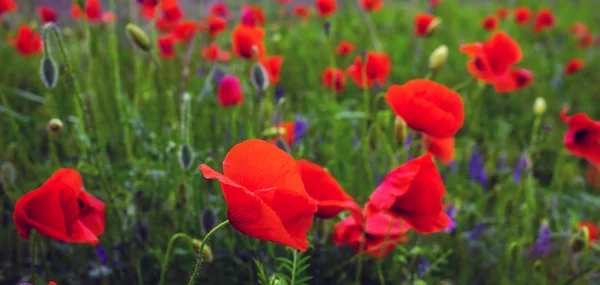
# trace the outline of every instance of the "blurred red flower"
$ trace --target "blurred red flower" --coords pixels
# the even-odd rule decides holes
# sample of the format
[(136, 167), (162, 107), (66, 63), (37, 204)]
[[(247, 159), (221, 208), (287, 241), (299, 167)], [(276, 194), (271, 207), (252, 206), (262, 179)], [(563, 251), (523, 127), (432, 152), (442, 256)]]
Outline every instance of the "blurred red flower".
[(577, 231), (581, 231), (584, 229), (582, 228), (587, 228), (588, 234), (588, 242), (591, 244), (595, 243), (598, 241), (599, 233), (599, 229), (597, 225), (595, 223), (587, 221), (581, 221), (577, 227)]
[(8, 38), (8, 43), (16, 48), (18, 53), (24, 56), (29, 56), (41, 53), (42, 51), (43, 45), (41, 36), (33, 30), (30, 26), (26, 25), (20, 25), (16, 39), (12, 38)]
[(507, 18), (510, 12), (509, 9), (501, 7), (502, 8), (498, 8), (496, 12), (496, 15), (499, 19), (503, 19)]
[(310, 17), (310, 11), (308, 7), (303, 4), (299, 3), (300, 4), (296, 4), (293, 9), (293, 12), (295, 16), (300, 18), (307, 19)]
[(70, 14), (73, 19), (79, 19), (83, 14), (83, 13), (79, 5), (74, 3), (71, 7)]
[(86, 2), (85, 11), (86, 19), (90, 22), (98, 22), (102, 21), (102, 11), (101, 6), (99, 0), (87, 0)]
[(220, 81), (219, 86), (217, 97), (219, 104), (225, 107), (234, 106), (243, 103), (243, 94), (240, 82), (238, 78), (234, 76), (229, 75), (225, 75)]
[(578, 113), (569, 117), (567, 116), (568, 110), (566, 108), (561, 111), (560, 116), (561, 120), (569, 126), (564, 136), (564, 143), (567, 150), (576, 156), (587, 159), (592, 164), (596, 166), (600, 166), (600, 122), (592, 121), (586, 113)]
[(322, 75), (322, 84), (329, 89), (334, 88), (336, 92), (340, 92), (345, 89), (346, 81), (345, 75), (342, 70), (338, 68), (329, 67), (325, 69)]
[(316, 0), (316, 7), (318, 12), (321, 17), (327, 17), (336, 12), (337, 6), (336, 0)]
[(198, 28), (198, 24), (196, 22), (192, 21), (181, 21), (176, 23), (171, 32), (174, 39), (179, 42), (189, 42), (194, 36), (194, 35)]
[(104, 203), (83, 190), (83, 183), (80, 175), (75, 169), (59, 169), (40, 187), (24, 195), (15, 203), (14, 220), (21, 237), (27, 239), (32, 228), (36, 229), (39, 233), (52, 239), (72, 243), (88, 243), (95, 246), (99, 243), (98, 236), (104, 232), (105, 212)]
[(346, 218), (335, 225), (333, 230), (332, 241), (339, 246), (346, 244), (353, 248), (355, 252), (369, 255), (376, 258), (382, 258), (395, 249), (398, 244), (407, 242), (407, 233), (410, 229), (410, 225), (402, 220), (392, 218), (391, 216), (384, 213), (378, 213), (366, 218), (366, 224), (362, 213), (358, 212)]
[(347, 41), (342, 40), (338, 45), (335, 50), (336, 54), (344, 56), (352, 53), (354, 49), (354, 45), (351, 43)]
[(360, 4), (363, 9), (370, 12), (375, 12), (381, 9), (383, 5), (383, 0), (360, 0)]
[(536, 13), (533, 28), (533, 32), (538, 33), (550, 28), (554, 27), (555, 23), (555, 19), (553, 14), (551, 10), (548, 8), (543, 8)]
[(582, 69), (585, 65), (585, 61), (581, 59), (572, 59), (565, 65), (564, 70), (564, 74), (567, 75), (571, 75), (577, 72)]
[(329, 219), (335, 217), (342, 211), (346, 209), (351, 209), (360, 212), (361, 210), (360, 206), (355, 202), (353, 198), (346, 193), (344, 191), (334, 177), (331, 176), (327, 170), (318, 165), (306, 160), (298, 160), (297, 163), (298, 169), (308, 195), (317, 202), (318, 208), (315, 216), (325, 219)]
[(14, 0), (0, 0), (0, 16), (4, 15), (3, 14), (15, 11), (17, 8), (17, 6)]
[(420, 13), (415, 15), (414, 20), (415, 27), (414, 34), (417, 36), (429, 36), (433, 31), (438, 24), (439, 23), (439, 19), (432, 15), (423, 13)]
[(201, 53), (202, 55), (207, 61), (212, 62), (219, 60), (220, 61), (228, 61), (230, 60), (230, 56), (229, 52), (221, 50), (218, 45), (213, 43), (202, 49)]
[(42, 23), (55, 22), (57, 22), (58, 18), (58, 14), (52, 9), (48, 7), (44, 6), (40, 6), (38, 9), (38, 14)]
[(514, 12), (514, 16), (516, 23), (523, 26), (523, 25), (527, 25), (530, 21), (532, 12), (529, 8), (525, 7), (517, 7)]
[(600, 170), (595, 166), (589, 166), (586, 172), (586, 179), (587, 183), (596, 188), (600, 188)]
[(105, 23), (113, 23), (117, 21), (115, 14), (111, 12), (103, 12), (102, 17), (102, 21)]
[(483, 28), (488, 31), (493, 31), (497, 29), (498, 25), (498, 19), (494, 16), (487, 16), (482, 20), (482, 24), (481, 22)]
[(167, 59), (174, 58), (176, 54), (175, 53), (175, 46), (174, 48), (175, 41), (174, 37), (171, 35), (166, 35), (157, 38), (157, 44), (159, 51), (160, 56), (163, 58)]
[[(256, 56), (258, 58), (262, 58), (265, 53), (264, 37), (265, 33), (263, 29), (256, 27), (251, 27), (244, 25), (239, 25), (234, 28), (231, 36), (232, 46), (232, 51), (236, 56), (248, 59), (252, 59)], [(255, 56), (253, 50), (254, 48), (257, 54)]]
[(263, 10), (260, 6), (252, 5), (244, 5), (241, 9), (241, 23), (248, 26), (253, 27), (257, 26), (262, 26), (266, 23), (266, 18), (265, 14)]
[(376, 81), (383, 86), (391, 70), (391, 60), (388, 54), (369, 51), (366, 55), (366, 63), (364, 67), (360, 56), (356, 56), (354, 63), (346, 69), (346, 72), (357, 86), (361, 88), (371, 87), (374, 83)]
[(436, 8), (437, 7), (441, 4), (441, 0), (429, 0), (429, 3), (432, 8)]
[(214, 37), (225, 30), (227, 28), (227, 24), (226, 20), (218, 16), (210, 15), (206, 21), (208, 28), (208, 32), (211, 37)]
[(278, 83), (280, 79), (280, 75), (281, 67), (283, 63), (284, 59), (282, 56), (266, 56), (260, 60), (261, 65), (266, 69), (269, 75), (269, 79), (271, 84), (273, 84), (273, 85)]
[(286, 4), (290, 2), (290, 0), (273, 0), (276, 2), (282, 4)]
[(454, 159), (455, 147), (455, 142), (454, 137), (444, 138), (441, 139), (429, 136), (427, 134), (423, 134), (423, 144), (427, 151), (427, 152), (431, 154), (444, 164), (448, 164)]
[(423, 234), (427, 234), (442, 231), (446, 229), (450, 223), (450, 218), (445, 214), (441, 200), (446, 192), (442, 180), (435, 164), (430, 155), (424, 155), (410, 161), (391, 171), (371, 195), (370, 199), (365, 208), (368, 217), (381, 212), (386, 212), (396, 218), (401, 218), (412, 227), (415, 231)]
[(454, 136), (462, 126), (464, 121), (464, 109), (462, 99), (459, 94), (450, 89), (445, 86), (426, 79), (417, 79), (409, 81), (403, 85), (393, 85), (388, 89), (385, 99), (396, 115), (400, 116), (411, 129), (422, 132), (429, 136), (437, 138), (449, 138)]
[(140, 14), (143, 18), (148, 20), (152, 20), (156, 17), (156, 13), (158, 9), (159, 4), (159, 0), (142, 0), (137, 2), (140, 4)]
[(231, 14), (226, 3), (222, 2), (217, 2), (210, 7), (210, 14), (219, 17), (224, 18), (228, 18), (230, 15)]
[(312, 224), (314, 214), (317, 210), (317, 204), (306, 192), (293, 157), (275, 146), (261, 140), (251, 139), (234, 146), (228, 153), (223, 162), (223, 175), (203, 164), (200, 168), (207, 179), (219, 179), (228, 209), (227, 214), (232, 226), (243, 234), (259, 239), (275, 242), (303, 251), (308, 248), (307, 233)]

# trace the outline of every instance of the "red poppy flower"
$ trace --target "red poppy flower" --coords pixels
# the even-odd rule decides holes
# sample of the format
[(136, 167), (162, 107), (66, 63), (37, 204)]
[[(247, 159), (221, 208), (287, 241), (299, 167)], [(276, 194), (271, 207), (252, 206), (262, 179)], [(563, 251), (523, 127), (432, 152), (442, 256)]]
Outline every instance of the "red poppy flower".
[(521, 89), (527, 86), (532, 82), (534, 77), (533, 73), (529, 70), (521, 68), (512, 69), (502, 77), (498, 77), (494, 83), (495, 88), (498, 93), (504, 93), (516, 91)]
[(498, 8), (496, 12), (496, 16), (501, 19), (503, 19), (507, 18), (509, 14), (509, 10), (506, 8)]
[(581, 59), (572, 59), (565, 65), (564, 70), (564, 74), (567, 75), (571, 75), (577, 72), (582, 69), (585, 65), (585, 61)]
[(337, 68), (329, 67), (323, 72), (322, 77), (322, 84), (326, 87), (330, 89), (334, 88), (336, 92), (340, 92), (344, 90), (346, 83), (346, 79), (344, 73), (341, 69)]
[(58, 16), (56, 12), (52, 9), (48, 7), (44, 6), (40, 6), (38, 9), (38, 13), (41, 21), (43, 23), (53, 22), (57, 22)]
[(439, 19), (432, 15), (423, 13), (418, 13), (420, 14), (415, 15), (414, 19), (415, 27), (414, 34), (417, 36), (429, 36), (435, 28), (439, 23)]
[(183, 12), (179, 6), (176, 2), (170, 3), (167, 1), (163, 1), (162, 4), (161, 8), (162, 12), (162, 18), (166, 21), (172, 24), (174, 24), (183, 18)]
[(284, 59), (282, 56), (267, 56), (260, 60), (262, 66), (267, 70), (271, 84), (276, 84), (278, 83), (280, 79), (280, 75), (281, 67), (283, 63)]
[(446, 192), (442, 180), (435, 164), (430, 155), (425, 155), (410, 161), (390, 172), (372, 194), (366, 207), (366, 211), (368, 216), (385, 211), (393, 217), (401, 218), (411, 226), (415, 231), (425, 234), (442, 231), (447, 228), (450, 223), (450, 219), (444, 212), (441, 200)]
[(342, 211), (346, 209), (351, 209), (360, 212), (361, 208), (355, 203), (353, 198), (346, 193), (344, 191), (335, 179), (322, 167), (306, 160), (297, 160), (298, 169), (308, 195), (316, 201), (318, 205), (318, 209), (315, 215), (324, 219), (329, 219), (334, 217)]
[(86, 3), (85, 9), (85, 14), (88, 21), (93, 22), (98, 22), (102, 20), (102, 11), (101, 6), (99, 0), (87, 0)]
[(157, 38), (157, 45), (159, 49), (160, 55), (163, 58), (167, 59), (174, 58), (176, 54), (175, 53), (175, 49), (174, 45), (175, 43), (175, 39), (170, 35), (165, 35), (167, 36), (162, 36)]
[(441, 139), (432, 137), (425, 134), (423, 136), (423, 144), (427, 150), (427, 152), (431, 154), (444, 164), (448, 164), (454, 159), (455, 147), (455, 142), (454, 137), (445, 138)]
[(47, 284), (50, 285), (57, 285), (55, 282), (51, 281)]
[[(356, 56), (354, 63), (346, 69), (346, 73), (350, 76), (356, 85), (361, 88), (370, 87), (377, 81), (381, 85), (383, 86), (391, 70), (391, 59), (387, 54), (368, 51), (366, 58), (366, 63), (364, 67), (360, 56)], [(362, 77), (366, 74), (366, 78)]]
[[(392, 218), (391, 216), (384, 213), (378, 213), (366, 218), (366, 224), (363, 225), (364, 218), (360, 212), (348, 217), (335, 225), (333, 230), (332, 241), (339, 246), (347, 244), (357, 252), (370, 255), (376, 258), (382, 258), (395, 249), (398, 244), (407, 242), (407, 234), (411, 227), (405, 222), (401, 220)], [(363, 246), (361, 250), (361, 243)]]
[(94, 245), (99, 243), (98, 238), (104, 231), (104, 212), (105, 208), (103, 203), (82, 189), (83, 185), (80, 175), (75, 169), (60, 169), (39, 188), (29, 192), (20, 198), (16, 203), (14, 214), (14, 220), (21, 237), (28, 239), (31, 229), (35, 228), (40, 234), (56, 240), (73, 243), (87, 243)]
[(143, 19), (152, 20), (156, 17), (156, 13), (158, 9), (159, 0), (142, 0), (137, 2), (141, 4), (140, 9), (140, 13)]
[(225, 107), (237, 105), (243, 103), (243, 95), (241, 85), (239, 80), (237, 77), (229, 75), (225, 75), (221, 80), (219, 84), (218, 94), (217, 97), (219, 104)]
[(594, 165), (600, 166), (600, 123), (592, 120), (584, 113), (578, 113), (569, 117), (567, 115), (568, 109), (563, 109), (560, 114), (562, 121), (566, 123), (569, 127), (564, 136), (564, 143), (567, 150), (576, 156), (584, 158)]
[(309, 8), (302, 4), (296, 4), (293, 9), (293, 12), (295, 16), (300, 18), (307, 19), (310, 17), (310, 12)]
[(586, 179), (587, 183), (596, 188), (600, 188), (600, 172), (598, 168), (599, 167), (591, 166), (587, 168), (586, 175)]
[(176, 24), (175, 25), (171, 32), (175, 40), (179, 42), (189, 42), (193, 37), (198, 27), (197, 23), (193, 21), (181, 21)]
[(411, 129), (420, 131), (432, 137), (441, 138), (446, 138), (453, 137), (463, 125), (464, 119), (464, 114), (463, 103), (460, 95), (447, 87), (426, 79), (412, 80), (401, 86), (394, 85), (389, 88), (386, 95), (386, 101), (391, 107), (395, 114), (401, 117)]
[(231, 149), (223, 162), (223, 175), (217, 172), (206, 165), (201, 165), (200, 168), (207, 179), (219, 179), (228, 209), (228, 217), (233, 227), (242, 233), (255, 238), (279, 243), (303, 251), (307, 250), (308, 244), (306, 235), (312, 223), (314, 214), (317, 210), (317, 204), (306, 192), (293, 157), (277, 147), (261, 140), (253, 139), (242, 142)]
[(337, 6), (336, 0), (316, 0), (316, 7), (318, 12), (321, 17), (327, 17), (336, 12)]
[(380, 10), (383, 5), (383, 0), (360, 0), (360, 4), (363, 9), (370, 12), (375, 12), (379, 10)]
[(70, 14), (73, 19), (79, 19), (83, 14), (83, 13), (79, 5), (77, 4), (73, 4), (71, 7)]
[(243, 5), (241, 11), (241, 23), (248, 26), (253, 27), (257, 26), (262, 26), (266, 23), (266, 18), (265, 14), (263, 10), (260, 6), (250, 5)]
[(583, 228), (587, 228), (588, 234), (588, 242), (591, 244), (596, 243), (598, 240), (599, 234), (599, 230), (598, 226), (594, 223), (587, 221), (581, 221), (578, 226), (577, 230), (582, 232)]
[(220, 17), (211, 15), (206, 21), (208, 28), (208, 32), (211, 37), (214, 37), (225, 30), (227, 28), (227, 24), (226, 20)]
[(210, 14), (219, 17), (224, 18), (228, 18), (230, 15), (231, 14), (227, 6), (224, 2), (218, 2), (214, 4), (213, 4), (210, 9)]
[(578, 36), (585, 35), (590, 33), (589, 29), (587, 25), (580, 22), (575, 22), (570, 28), (570, 30), (574, 35)]
[(336, 48), (336, 54), (344, 56), (352, 53), (354, 49), (354, 45), (352, 43), (342, 40)]
[(104, 12), (102, 15), (102, 21), (105, 23), (113, 23), (117, 21), (115, 14), (111, 12)]
[(17, 39), (9, 38), (8, 43), (16, 48), (18, 53), (24, 56), (29, 56), (41, 53), (42, 51), (43, 45), (41, 36), (33, 30), (30, 26), (26, 25), (21, 25), (18, 30)]
[(489, 31), (493, 31), (497, 29), (498, 25), (498, 19), (494, 16), (486, 16), (482, 21), (482, 26), (485, 30)]
[(555, 24), (555, 20), (554, 16), (552, 12), (549, 8), (543, 8), (536, 13), (534, 22), (533, 31), (537, 33), (541, 32), (547, 29), (552, 28)]
[(577, 41), (577, 47), (579, 48), (586, 49), (591, 47), (594, 43), (594, 38), (592, 34), (588, 33), (589, 34), (586, 34), (579, 36), (576, 37)]
[(204, 48), (203, 48), (201, 53), (204, 58), (209, 62), (213, 62), (217, 60), (222, 61), (227, 61), (231, 58), (228, 52), (221, 50), (217, 44), (210, 44), (210, 45)]
[(518, 7), (515, 9), (514, 16), (515, 20), (518, 25), (526, 25), (530, 22), (531, 16), (532, 13), (530, 9), (526, 7)]
[(16, 10), (17, 8), (17, 6), (14, 0), (0, 0), (0, 16), (6, 13), (12, 12)]
[(256, 27), (251, 27), (244, 25), (239, 25), (234, 28), (231, 36), (232, 46), (233, 53), (237, 56), (242, 58), (251, 59), (255, 57), (253, 50), (255, 48), (257, 53), (256, 56), (258, 58), (262, 58), (265, 53), (264, 37), (265, 33), (263, 29)]
[(429, 3), (432, 8), (436, 8), (437, 7), (441, 4), (441, 0), (429, 0)]

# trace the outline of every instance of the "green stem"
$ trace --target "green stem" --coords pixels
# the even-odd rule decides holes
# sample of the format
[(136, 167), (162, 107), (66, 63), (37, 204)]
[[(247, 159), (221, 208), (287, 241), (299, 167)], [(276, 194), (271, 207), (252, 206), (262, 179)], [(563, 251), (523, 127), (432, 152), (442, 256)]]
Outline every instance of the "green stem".
[(203, 258), (203, 251), (204, 247), (210, 236), (214, 234), (216, 231), (225, 226), (231, 223), (227, 220), (218, 225), (207, 234), (202, 241), (199, 250), (199, 252), (196, 263), (195, 268), (191, 277), (188, 283), (188, 285), (193, 285), (197, 274), (201, 266), (201, 265)]
[(167, 267), (168, 267), (169, 259), (171, 251), (172, 248), (175, 241), (179, 238), (184, 238), (191, 242), (194, 240), (188, 235), (184, 233), (177, 233), (173, 235), (169, 241), (165, 257), (162, 264), (161, 269), (160, 279), (158, 285), (163, 285), (164, 283), (164, 279)]
[(31, 235), (30, 242), (30, 251), (31, 257), (30, 268), (31, 280), (32, 282), (35, 275), (35, 270), (36, 250), (36, 242), (37, 232), (35, 231), (33, 231)]
[(290, 285), (294, 285), (295, 283), (296, 268), (297, 264), (297, 250), (293, 250), (293, 265), (291, 273), (292, 276), (291, 277)]

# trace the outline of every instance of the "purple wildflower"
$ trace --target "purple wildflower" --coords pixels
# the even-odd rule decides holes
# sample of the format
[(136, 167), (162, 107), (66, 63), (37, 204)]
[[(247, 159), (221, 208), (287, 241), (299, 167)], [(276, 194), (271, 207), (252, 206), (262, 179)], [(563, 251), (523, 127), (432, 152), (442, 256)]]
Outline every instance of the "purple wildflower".
[(458, 209), (453, 203), (449, 203), (446, 207), (445, 212), (450, 219), (451, 220), (450, 224), (445, 230), (446, 232), (451, 233), (455, 230), (456, 226), (456, 224), (455, 219), (457, 215)]
[(285, 95), (285, 91), (282, 87), (278, 86), (276, 87), (275, 96), (275, 101), (276, 103), (280, 101), (283, 97)]
[(323, 24), (323, 28), (326, 36), (329, 36), (331, 28), (331, 23), (328, 21), (327, 21)]
[(548, 222), (541, 222), (539, 229), (539, 233), (536, 241), (532, 245), (529, 250), (528, 256), (531, 258), (535, 258), (539, 259), (544, 258), (548, 256), (552, 248), (551, 235), (551, 231)]
[(483, 234), (485, 229), (483, 223), (477, 223), (475, 227), (471, 232), (470, 237), (471, 240), (477, 240)]
[(514, 183), (519, 183), (522, 177), (531, 166), (530, 158), (526, 155), (528, 154), (523, 154), (519, 159), (516, 164), (513, 170), (513, 179)]
[(488, 178), (486, 173), (485, 164), (482, 155), (481, 155), (478, 147), (475, 147), (472, 153), (471, 158), (469, 164), (469, 177), (475, 180), (484, 187), (486, 186)]
[(542, 127), (542, 130), (547, 132), (551, 132), (553, 129), (551, 126), (545, 125)]
[(308, 127), (308, 125), (306, 121), (303, 117), (299, 116), (297, 116), (295, 120), (294, 137), (294, 144), (298, 143), (304, 139), (306, 134), (306, 131)]
[(101, 245), (99, 245), (95, 247), (96, 253), (102, 264), (103, 265), (107, 265), (107, 258), (106, 253), (103, 246)]
[(219, 85), (222, 79), (225, 75), (219, 68), (215, 68), (214, 72), (213, 77), (217, 86)]
[(428, 271), (430, 267), (430, 264), (428, 260), (424, 258), (420, 257), (417, 258), (418, 268), (418, 272), (421, 277), (425, 275), (426, 271)]

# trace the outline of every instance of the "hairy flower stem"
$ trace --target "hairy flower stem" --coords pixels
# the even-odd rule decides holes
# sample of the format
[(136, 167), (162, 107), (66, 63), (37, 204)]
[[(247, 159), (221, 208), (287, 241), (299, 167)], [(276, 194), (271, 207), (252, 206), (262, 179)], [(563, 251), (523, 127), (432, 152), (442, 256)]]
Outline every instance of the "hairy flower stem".
[[(166, 254), (161, 267), (161, 272), (159, 281), (158, 285), (163, 285), (164, 283), (164, 279), (167, 267), (168, 267), (169, 259), (172, 248), (175, 241), (179, 238), (184, 238), (193, 244), (192, 242), (193, 240), (190, 236), (184, 233), (177, 233), (173, 235), (169, 241), (167, 248)], [(200, 252), (201, 256), (202, 252)]]
[(210, 237), (212, 235), (218, 230), (223, 227), (231, 223), (228, 219), (218, 225), (209, 232), (204, 238), (201, 243), (199, 250), (199, 252), (196, 263), (195, 268), (192, 275), (189, 280), (188, 285), (193, 285), (195, 281), (195, 279), (201, 266), (203, 259), (203, 254), (204, 247), (206, 243)]

